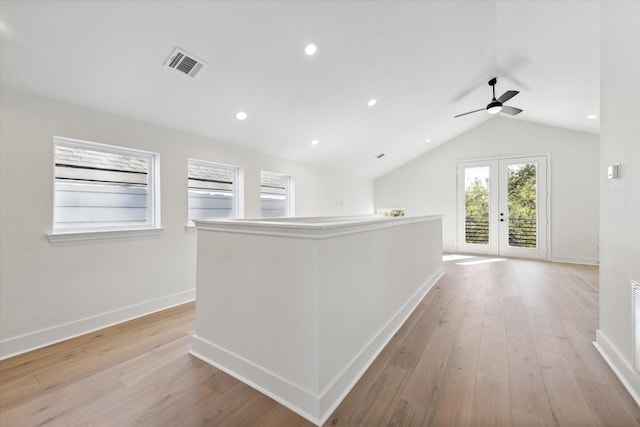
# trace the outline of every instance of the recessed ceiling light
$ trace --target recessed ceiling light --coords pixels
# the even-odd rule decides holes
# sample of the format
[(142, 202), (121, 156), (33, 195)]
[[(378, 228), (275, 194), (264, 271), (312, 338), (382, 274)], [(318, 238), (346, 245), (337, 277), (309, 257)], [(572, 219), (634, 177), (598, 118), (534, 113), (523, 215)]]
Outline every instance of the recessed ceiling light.
[(431, 142), (431, 139), (429, 138), (425, 140), (425, 143), (427, 143)]
[(244, 120), (248, 117), (247, 113), (243, 111), (240, 111), (235, 114), (235, 118), (238, 120)]
[(591, 114), (587, 116), (587, 118), (593, 120), (597, 119), (597, 116), (595, 114)]
[(376, 105), (377, 101), (376, 99), (370, 99), (367, 104), (370, 107), (374, 107), (372, 106)]
[(319, 144), (319, 141), (317, 140), (312, 140), (311, 143), (311, 145), (315, 146)]
[(316, 54), (317, 50), (317, 45), (313, 43), (310, 43), (306, 45), (304, 49), (306, 55), (309, 56)]

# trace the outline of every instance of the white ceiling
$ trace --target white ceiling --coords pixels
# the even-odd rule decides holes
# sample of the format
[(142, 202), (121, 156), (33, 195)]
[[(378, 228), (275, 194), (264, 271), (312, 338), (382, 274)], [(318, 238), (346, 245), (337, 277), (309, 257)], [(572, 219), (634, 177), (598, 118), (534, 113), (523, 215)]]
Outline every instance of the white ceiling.
[[(493, 117), (484, 112), (454, 119), (453, 115), (484, 107), (490, 100), (489, 78), (498, 75), (497, 96), (510, 88), (522, 92), (507, 103), (525, 110), (515, 118), (594, 133), (599, 133), (599, 120), (588, 120), (585, 116), (599, 112), (599, 2), (595, 1), (297, 1), (2, 1), (0, 6), (1, 32), (0, 80), (3, 86), (243, 146), (293, 160), (347, 171), (373, 179)], [(205, 73), (193, 79), (162, 65), (176, 46), (208, 62)], [(304, 56), (303, 48), (310, 40), (318, 44), (318, 53), (312, 57)], [(240, 109), (248, 112), (248, 119), (241, 122), (233, 117)], [(373, 108), (366, 106), (370, 97), (379, 100)]]

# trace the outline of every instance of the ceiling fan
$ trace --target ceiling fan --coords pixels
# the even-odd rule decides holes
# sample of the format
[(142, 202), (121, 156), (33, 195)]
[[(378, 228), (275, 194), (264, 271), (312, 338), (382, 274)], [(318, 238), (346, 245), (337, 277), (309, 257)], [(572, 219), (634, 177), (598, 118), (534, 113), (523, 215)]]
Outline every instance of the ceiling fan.
[(485, 110), (490, 114), (504, 113), (510, 115), (516, 115), (522, 112), (523, 110), (518, 108), (502, 105), (507, 101), (519, 93), (519, 91), (510, 90), (506, 92), (498, 98), (496, 100), (495, 91), (495, 86), (497, 82), (497, 76), (488, 81), (488, 85), (492, 86), (493, 94), (492, 101), (484, 108), (471, 111), (454, 116), (454, 118)]

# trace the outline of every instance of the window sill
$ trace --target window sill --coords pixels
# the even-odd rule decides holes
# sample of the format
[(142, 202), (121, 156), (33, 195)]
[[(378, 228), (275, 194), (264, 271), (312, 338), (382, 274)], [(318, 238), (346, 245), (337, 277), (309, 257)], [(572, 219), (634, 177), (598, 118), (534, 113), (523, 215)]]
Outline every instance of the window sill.
[(165, 228), (146, 228), (144, 229), (128, 229), (116, 230), (94, 231), (82, 231), (60, 232), (47, 234), (47, 237), (50, 243), (56, 243), (80, 241), (88, 241), (110, 239), (130, 238), (141, 237), (158, 236), (162, 234)]

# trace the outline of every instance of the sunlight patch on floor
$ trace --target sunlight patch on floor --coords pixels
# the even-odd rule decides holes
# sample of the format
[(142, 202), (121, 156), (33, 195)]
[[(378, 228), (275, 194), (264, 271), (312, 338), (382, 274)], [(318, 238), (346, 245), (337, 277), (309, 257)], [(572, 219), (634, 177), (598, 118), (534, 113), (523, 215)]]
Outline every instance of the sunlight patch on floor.
[(455, 261), (464, 259), (475, 258), (475, 256), (469, 255), (445, 254), (447, 255), (443, 255), (442, 260), (443, 262), (450, 261)]
[(507, 259), (501, 258), (492, 258), (488, 259), (484, 259), (473, 261), (461, 262), (455, 264), (459, 265), (473, 265), (489, 263), (504, 261), (507, 261)]

